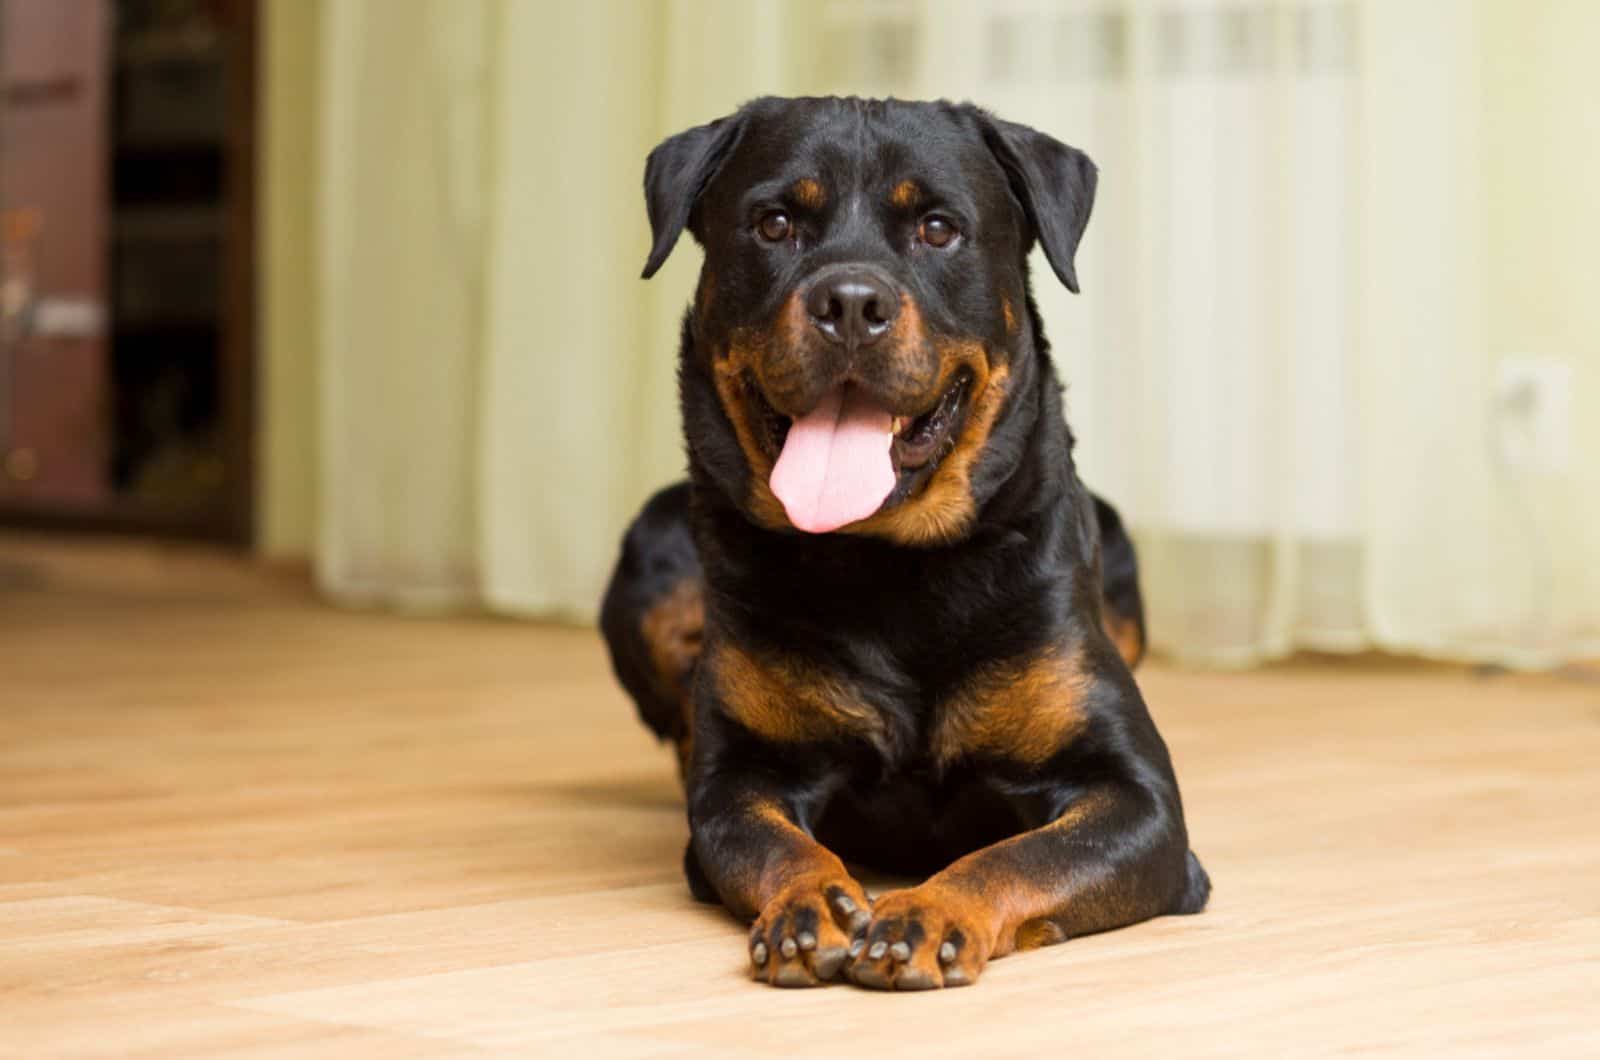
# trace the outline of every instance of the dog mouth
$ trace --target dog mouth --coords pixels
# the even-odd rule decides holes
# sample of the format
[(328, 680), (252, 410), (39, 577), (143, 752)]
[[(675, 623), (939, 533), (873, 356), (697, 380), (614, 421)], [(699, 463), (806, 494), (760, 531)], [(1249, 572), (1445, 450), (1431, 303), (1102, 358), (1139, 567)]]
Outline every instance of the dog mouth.
[(895, 439), (891, 446), (891, 454), (896, 472), (920, 469), (944, 454), (953, 440), (966, 403), (965, 398), (972, 378), (964, 369), (928, 411), (914, 418), (895, 417), (890, 426)]
[[(965, 411), (967, 393), (971, 383), (971, 373), (963, 368), (930, 409), (915, 417), (891, 417), (890, 432), (893, 436), (890, 452), (896, 473), (921, 469), (943, 454), (953, 440)], [(754, 383), (747, 388), (763, 422), (769, 456), (776, 458), (782, 451), (794, 420), (777, 412)]]
[(856, 383), (844, 382), (826, 393), (812, 411), (796, 419), (781, 415), (754, 384), (748, 387), (765, 426), (766, 440), (776, 460), (769, 483), (796, 529), (822, 534), (875, 514), (901, 483), (934, 465), (952, 448), (966, 410), (972, 375), (964, 368), (925, 411), (913, 416), (897, 416), (875, 401)]

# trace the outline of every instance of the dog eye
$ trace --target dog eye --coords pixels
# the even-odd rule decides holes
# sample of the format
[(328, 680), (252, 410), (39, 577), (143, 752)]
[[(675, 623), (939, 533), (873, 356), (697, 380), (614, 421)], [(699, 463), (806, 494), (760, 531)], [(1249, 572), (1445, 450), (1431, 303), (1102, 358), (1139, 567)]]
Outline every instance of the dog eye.
[(918, 239), (925, 244), (937, 248), (947, 247), (956, 239), (959, 233), (953, 221), (943, 216), (933, 215), (922, 220), (918, 230)]
[(759, 218), (757, 225), (757, 231), (763, 239), (772, 242), (780, 242), (789, 236), (792, 226), (788, 214), (781, 210), (769, 210)]

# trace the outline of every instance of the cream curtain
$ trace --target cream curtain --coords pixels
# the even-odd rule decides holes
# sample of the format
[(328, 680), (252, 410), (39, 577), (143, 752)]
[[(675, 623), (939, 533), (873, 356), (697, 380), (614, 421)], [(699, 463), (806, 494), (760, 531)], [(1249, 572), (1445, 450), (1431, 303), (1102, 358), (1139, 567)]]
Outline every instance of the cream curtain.
[[(649, 285), (636, 280), (647, 242), (639, 185), (644, 155), (661, 136), (728, 111), (753, 94), (828, 91), (971, 98), (1085, 148), (1102, 165), (1101, 197), (1079, 262), (1086, 294), (1073, 299), (1035, 269), (1041, 304), (1065, 379), (1085, 477), (1125, 509), (1142, 547), (1157, 646), (1206, 663), (1244, 664), (1302, 648), (1396, 650), (1530, 665), (1600, 653), (1600, 310), (1593, 296), (1600, 210), (1582, 175), (1600, 162), (1594, 68), (1583, 42), (1600, 36), (1600, 9), (1581, 0), (1225, 3), (1219, 2), (592, 2), (574, 6), (503, 0), (339, 0), (322, 8), (315, 177), (320, 411), (319, 579), (337, 598), (401, 606), (484, 604), (501, 612), (589, 619), (627, 518), (649, 491), (682, 473), (672, 375), (677, 323), (699, 261), (687, 245)], [(1517, 387), (1530, 365), (1546, 390)]]
[(676, 322), (694, 281), (694, 252), (688, 249), (648, 286), (637, 279), (649, 241), (641, 194), (643, 158), (661, 137), (782, 85), (784, 7), (776, 3), (718, 2), (544, 4), (511, 0), (340, 0), (322, 7), (318, 77), (321, 89), (316, 177), (320, 471), (316, 565), (321, 585), (340, 600), (427, 609), (481, 603), (506, 612), (583, 620), (592, 616), (623, 525), (650, 491), (681, 473), (673, 379)]
[[(1528, 664), (1594, 654), (1600, 641), (1600, 464), (1583, 456), (1598, 451), (1600, 318), (1571, 276), (1595, 273), (1589, 249), (1600, 218), (1579, 174), (1596, 147), (1570, 142), (1596, 125), (1590, 104), (1600, 83), (1577, 41), (1597, 39), (1600, 9), (1579, 3), (1289, 2), (1249, 5), (1192, 0), (1181, 3), (944, 3), (909, 13), (882, 10), (871, 32), (901, 37), (914, 17), (923, 42), (896, 77), (913, 92), (965, 94), (1074, 140), (1102, 163), (1101, 197), (1085, 254), (1085, 299), (1041, 289), (1081, 438), (1084, 476), (1123, 505), (1143, 548), (1157, 644), (1200, 661), (1241, 665), (1301, 648), (1390, 650)], [(1551, 401), (1577, 410), (1549, 463), (1515, 452), (1527, 408), (1505, 389), (1502, 375), (1528, 356), (1557, 374)]]

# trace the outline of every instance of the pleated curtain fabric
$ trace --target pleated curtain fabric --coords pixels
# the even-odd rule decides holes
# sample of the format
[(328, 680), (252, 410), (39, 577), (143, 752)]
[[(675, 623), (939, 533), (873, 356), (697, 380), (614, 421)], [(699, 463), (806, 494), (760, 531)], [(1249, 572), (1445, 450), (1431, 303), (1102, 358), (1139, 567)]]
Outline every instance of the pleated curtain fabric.
[[(683, 473), (673, 374), (678, 327), (700, 257), (687, 240), (654, 281), (637, 280), (648, 241), (640, 188), (644, 155), (662, 137), (765, 93), (834, 92), (971, 99), (1086, 149), (1101, 166), (1100, 195), (1079, 264), (1085, 294), (1071, 297), (1037, 264), (1034, 285), (1065, 384), (1084, 478), (1122, 507), (1142, 549), (1156, 646), (1189, 661), (1245, 666), (1297, 650), (1387, 650), (1535, 665), (1600, 654), (1600, 310), (1584, 284), (1600, 214), (1577, 175), (1600, 160), (1584, 31), (1600, 31), (1600, 13), (1581, 4), (1352, 0), (1265, 3), (1003, 3), (600, 2), (555, 6), (506, 0), (341, 0), (323, 13), (316, 171), (321, 584), (338, 599), (403, 607), (481, 606), (516, 615), (590, 621), (624, 524), (649, 492)], [(1567, 443), (1533, 462), (1508, 449), (1505, 362), (1535, 355), (1567, 381)]]

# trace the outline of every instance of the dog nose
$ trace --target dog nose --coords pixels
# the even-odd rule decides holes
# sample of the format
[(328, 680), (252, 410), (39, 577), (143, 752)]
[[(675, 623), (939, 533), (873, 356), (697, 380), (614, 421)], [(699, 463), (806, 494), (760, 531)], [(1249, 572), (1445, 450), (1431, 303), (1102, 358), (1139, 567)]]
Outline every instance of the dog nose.
[(864, 269), (850, 269), (830, 273), (816, 281), (807, 295), (806, 307), (814, 326), (826, 336), (851, 348), (871, 344), (889, 330), (899, 310), (899, 301), (893, 289), (885, 280)]

